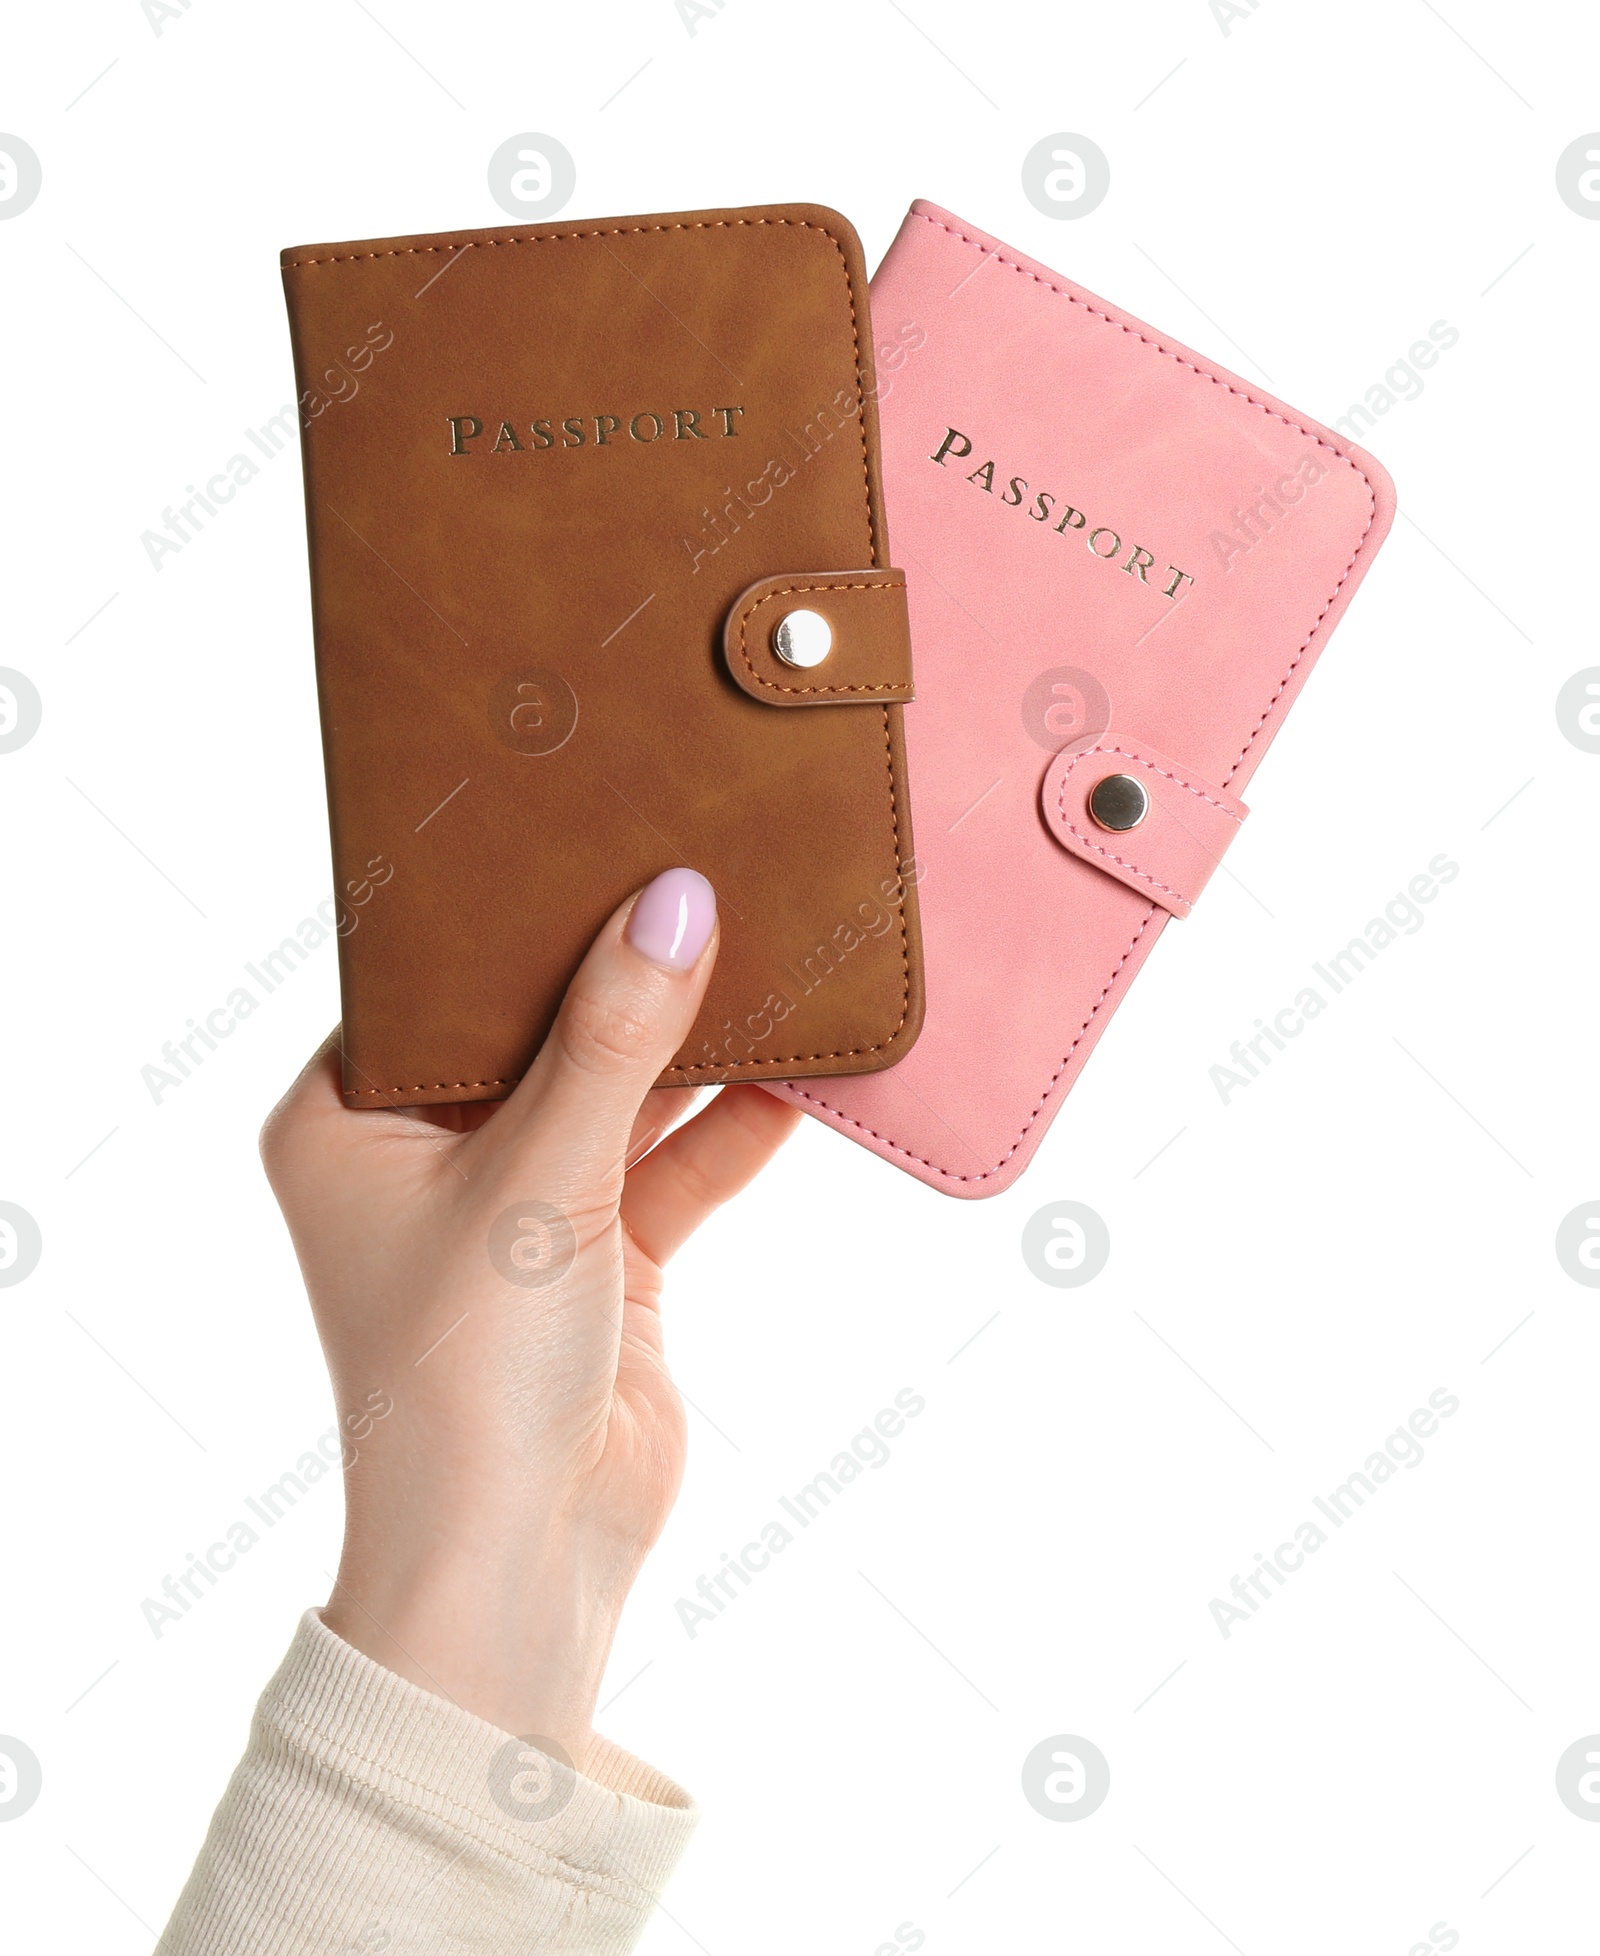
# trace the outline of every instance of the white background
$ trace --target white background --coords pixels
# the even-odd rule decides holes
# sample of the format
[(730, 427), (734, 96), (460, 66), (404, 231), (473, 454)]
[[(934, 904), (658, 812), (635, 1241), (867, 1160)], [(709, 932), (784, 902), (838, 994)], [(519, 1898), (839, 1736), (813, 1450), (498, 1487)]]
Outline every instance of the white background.
[[(157, 573), (139, 539), (294, 392), (276, 258), (284, 244), (507, 223), (485, 188), (489, 153), (519, 130), (553, 133), (577, 158), (577, 217), (804, 198), (844, 209), (876, 264), (912, 196), (927, 195), (1330, 422), (1439, 319), (1461, 339), (1365, 439), (1398, 482), (1396, 528), (1249, 793), (1254, 816), (1193, 920), (1171, 926), (1021, 1185), (988, 1204), (955, 1204), (812, 1126), (673, 1269), (670, 1354), (696, 1414), (688, 1485), (621, 1628), (602, 1727), (691, 1788), (706, 1818), (644, 1946), (656, 1956), (872, 1952), (908, 1921), (939, 1951), (1405, 1952), (1448, 1923), (1465, 1953), (1591, 1948), (1599, 1835), (1556, 1798), (1556, 1758), (1600, 1725), (1595, 1518), (1600, 1297), (1562, 1272), (1554, 1231), (1600, 1188), (1595, 1140), (1594, 825), (1600, 763), (1561, 737), (1554, 696), (1596, 653), (1594, 295), (1600, 232), (1557, 198), (1556, 156), (1600, 121), (1600, 33), (1588, 9), (1453, 0), (1265, 1), (1225, 33), (1205, 0), (1138, 6), (733, 0), (691, 35), (672, 0), (581, 7), (196, 1), (157, 35), (136, 0), (10, 10), (0, 120), (43, 157), (43, 195), (0, 231), (6, 331), (6, 654), (43, 693), (43, 731), (4, 757), (7, 1107), (0, 1192), (39, 1219), (44, 1260), (0, 1301), (6, 1607), (0, 1617), (0, 1725), (43, 1761), (43, 1797), (0, 1834), (1, 1939), (15, 1950), (138, 1951), (165, 1919), (299, 1610), (325, 1597), (340, 1530), (338, 1488), (326, 1482), (158, 1640), (140, 1605), (313, 1445), (333, 1414), (293, 1259), (254, 1155), (259, 1120), (338, 1013), (329, 946), (158, 1107), (139, 1076), (329, 889), (297, 461), (285, 454)], [(864, 1478), (692, 1641), (674, 1607), (905, 1387), (927, 1407)], [(1461, 874), (1268, 1072), (1224, 1106), (1207, 1074), (1442, 850)], [(1225, 1640), (1208, 1608), (1441, 1386), (1460, 1411), (1303, 1570)], [(1048, 1289), (1022, 1263), (1023, 1223), (1063, 1196), (1093, 1205), (1111, 1229), (1110, 1265), (1085, 1289)], [(1052, 221), (1023, 197), (1021, 158), (1054, 131), (1087, 133), (1111, 158), (1111, 194), (1092, 216)], [(1053, 1734), (1085, 1735), (1110, 1759), (1110, 1798), (1077, 1825), (1042, 1819), (1021, 1796), (1022, 1759)]]

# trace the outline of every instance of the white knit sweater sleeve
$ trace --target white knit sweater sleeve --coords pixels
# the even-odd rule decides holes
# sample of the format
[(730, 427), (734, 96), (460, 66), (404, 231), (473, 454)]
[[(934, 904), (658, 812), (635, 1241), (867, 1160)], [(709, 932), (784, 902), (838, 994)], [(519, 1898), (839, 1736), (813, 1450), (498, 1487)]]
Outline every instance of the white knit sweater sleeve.
[(573, 1956), (618, 1956), (632, 1949), (697, 1820), (696, 1810), (682, 1789), (621, 1749), (600, 1740), (582, 1775), (549, 1763), (514, 1737), (391, 1673), (344, 1642), (310, 1610), (256, 1710), (249, 1741), (155, 1956), (464, 1956), (464, 1952), (571, 1952)]

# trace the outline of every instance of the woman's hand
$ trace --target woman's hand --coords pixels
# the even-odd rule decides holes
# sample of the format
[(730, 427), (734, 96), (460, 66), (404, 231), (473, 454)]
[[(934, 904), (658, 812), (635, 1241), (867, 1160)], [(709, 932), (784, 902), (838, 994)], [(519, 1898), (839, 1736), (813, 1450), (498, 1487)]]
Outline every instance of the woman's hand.
[(670, 1135), (686, 1093), (650, 1088), (690, 1029), (715, 958), (716, 905), (709, 883), (682, 868), (666, 872), (607, 922), (573, 981), (549, 1039), (509, 1099), (501, 1104), (354, 1113), (341, 1102), (337, 1033), (316, 1056), (265, 1125), (262, 1158), (294, 1240), (333, 1381), (346, 1449), (347, 1540), (326, 1624), (378, 1662), (509, 1732), (557, 1741), (582, 1771), (598, 1688), (623, 1600), (677, 1493), (685, 1455), (684, 1415), (664, 1362), (659, 1309), (663, 1263), (704, 1218), (756, 1174), (799, 1117), (756, 1087), (733, 1086)]

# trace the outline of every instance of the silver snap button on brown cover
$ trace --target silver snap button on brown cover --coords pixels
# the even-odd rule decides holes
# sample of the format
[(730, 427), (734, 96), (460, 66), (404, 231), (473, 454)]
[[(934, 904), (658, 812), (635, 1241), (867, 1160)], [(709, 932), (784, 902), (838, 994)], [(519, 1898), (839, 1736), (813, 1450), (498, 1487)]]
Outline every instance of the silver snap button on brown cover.
[(826, 618), (811, 609), (796, 609), (783, 616), (774, 630), (773, 644), (778, 656), (790, 666), (805, 669), (816, 667), (829, 655), (833, 641), (832, 630)]

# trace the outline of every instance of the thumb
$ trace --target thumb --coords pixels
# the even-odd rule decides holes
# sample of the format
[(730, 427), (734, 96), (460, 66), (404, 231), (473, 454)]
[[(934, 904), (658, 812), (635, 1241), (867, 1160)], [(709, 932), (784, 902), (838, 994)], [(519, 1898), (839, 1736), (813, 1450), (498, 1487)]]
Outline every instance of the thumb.
[(644, 1098), (683, 1042), (698, 1010), (715, 959), (716, 899), (710, 882), (691, 868), (672, 868), (654, 879), (603, 926), (568, 988), (556, 1021), (528, 1072), (484, 1132), (493, 1150), (548, 1153), (581, 1172), (623, 1164), (632, 1127)]

